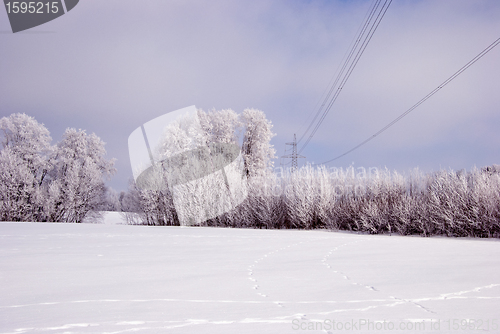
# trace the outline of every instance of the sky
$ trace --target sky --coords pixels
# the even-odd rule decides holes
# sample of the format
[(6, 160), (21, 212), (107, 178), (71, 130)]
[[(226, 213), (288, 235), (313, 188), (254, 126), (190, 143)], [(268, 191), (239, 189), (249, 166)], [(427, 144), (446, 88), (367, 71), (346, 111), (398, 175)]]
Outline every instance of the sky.
[[(272, 141), (278, 157), (285, 154), (285, 143), (302, 136), (338, 69), (373, 1), (269, 0), (240, 1), (146, 0), (82, 0), (73, 10), (55, 20), (23, 32), (13, 34), (5, 11), (0, 9), (0, 118), (15, 113), (26, 113), (45, 125), (51, 133), (54, 144), (60, 140), (66, 128), (84, 129), (99, 136), (106, 143), (107, 157), (116, 159), (117, 172), (108, 184), (118, 191), (125, 190), (132, 175), (128, 153), (128, 136), (143, 123), (169, 112), (192, 105), (205, 110), (232, 109), (240, 114), (246, 108), (255, 108), (265, 112), (276, 134)], [(424, 97), (493, 42), (500, 37), (500, 2), (495, 0), (394, 0), (348, 82), (320, 128), (302, 154), (301, 163), (321, 163), (342, 154), (372, 135)], [(343, 158), (328, 164), (329, 167), (376, 167), (405, 172), (417, 167), (426, 173), (442, 169), (467, 169), (500, 163), (500, 93), (500, 45), (397, 124), (367, 144)]]

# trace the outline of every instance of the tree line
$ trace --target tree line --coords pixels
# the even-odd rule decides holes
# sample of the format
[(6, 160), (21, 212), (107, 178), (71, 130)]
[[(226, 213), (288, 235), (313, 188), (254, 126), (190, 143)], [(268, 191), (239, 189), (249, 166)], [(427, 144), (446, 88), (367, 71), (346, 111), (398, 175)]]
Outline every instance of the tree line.
[[(245, 201), (234, 210), (216, 218), (203, 222), (201, 226), (213, 226), (243, 228), (286, 229), (322, 229), (350, 231), (373, 234), (419, 235), (424, 236), (440, 235), (458, 237), (500, 237), (500, 166), (496, 165), (481, 169), (476, 168), (469, 171), (440, 171), (432, 173), (422, 173), (417, 169), (405, 176), (385, 169), (368, 178), (360, 178), (347, 170), (333, 173), (326, 166), (314, 167), (309, 165), (294, 171), (286, 170), (279, 173), (266, 173), (248, 180), (249, 195)], [(172, 215), (173, 210), (159, 193), (135, 191), (134, 196), (148, 209), (125, 213), (129, 224), (164, 225), (178, 225)]]
[[(494, 165), (486, 168), (467, 171), (440, 171), (432, 173), (423, 173), (416, 169), (407, 175), (376, 169), (376, 173), (356, 175), (353, 170), (329, 169), (325, 166), (314, 167), (307, 165), (297, 171), (273, 169), (272, 159), (275, 152), (270, 144), (272, 125), (261, 111), (247, 110), (240, 117), (232, 111), (225, 110), (198, 114), (211, 142), (236, 142), (236, 133), (243, 132), (242, 152), (248, 167), (248, 197), (241, 205), (219, 217), (205, 221), (200, 225), (211, 226), (281, 229), (315, 229), (319, 228), (376, 234), (381, 233), (428, 236), (433, 235), (485, 237), (500, 237), (500, 166)], [(129, 191), (121, 196), (121, 203), (128, 223), (151, 225), (179, 225), (170, 192), (163, 190), (140, 190), (132, 181)]]
[[(248, 195), (244, 202), (225, 214), (203, 222), (198, 225), (244, 228), (289, 229), (322, 229), (351, 231), (374, 234), (380, 233), (429, 236), (433, 235), (483, 237), (500, 237), (500, 166), (494, 165), (480, 169), (426, 173), (416, 170), (404, 175), (386, 170), (375, 169), (375, 173), (355, 173), (353, 168), (341, 169), (307, 165), (296, 171), (274, 168), (275, 151), (269, 140), (274, 136), (271, 123), (262, 111), (247, 108), (241, 115), (229, 110), (197, 111), (206, 143), (234, 143), (240, 145), (245, 164)], [(51, 147), (49, 131), (30, 116), (16, 114), (0, 119), (1, 142), (0, 163), (0, 221), (45, 221), (80, 222), (102, 210), (121, 211), (128, 224), (172, 226), (180, 225), (169, 188), (141, 189), (131, 179), (128, 191), (119, 193), (105, 187), (105, 181), (114, 173), (113, 160), (107, 160), (104, 144), (97, 136), (81, 130), (67, 129), (61, 142)]]

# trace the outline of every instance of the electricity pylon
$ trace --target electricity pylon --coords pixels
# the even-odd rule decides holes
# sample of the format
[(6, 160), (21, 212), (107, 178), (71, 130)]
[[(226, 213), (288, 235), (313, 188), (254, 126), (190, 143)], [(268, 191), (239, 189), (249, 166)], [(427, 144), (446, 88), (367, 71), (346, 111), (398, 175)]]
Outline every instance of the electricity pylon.
[(285, 143), (285, 145), (291, 145), (292, 147), (292, 154), (282, 156), (281, 158), (289, 159), (291, 158), (292, 159), (291, 164), (292, 164), (291, 169), (292, 172), (296, 171), (298, 168), (298, 158), (307, 158), (304, 156), (300, 155), (297, 153), (297, 149), (296, 134), (294, 134), (294, 138), (293, 142)]

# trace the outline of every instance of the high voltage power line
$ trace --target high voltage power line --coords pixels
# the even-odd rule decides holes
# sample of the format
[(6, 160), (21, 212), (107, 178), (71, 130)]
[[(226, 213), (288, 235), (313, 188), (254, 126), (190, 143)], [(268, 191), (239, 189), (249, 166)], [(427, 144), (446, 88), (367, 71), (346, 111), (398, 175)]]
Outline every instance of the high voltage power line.
[(435, 94), (453, 80), (466, 70), (485, 55), (499, 44), (500, 44), (500, 37), (491, 44), (451, 76), (423, 98), (402, 114), (388, 124), (370, 137), (365, 140), (356, 146), (342, 154), (330, 160), (326, 161), (320, 164), (325, 164), (336, 160), (352, 152), (360, 147), (364, 145), (385, 131), (411, 112)]
[[(296, 136), (294, 133), (294, 138), (293, 142), (287, 143), (285, 144), (292, 146), (292, 154), (282, 156), (281, 158), (287, 158), (291, 159), (291, 161), (284, 165), (292, 164), (291, 171), (296, 171), (298, 168), (298, 159), (301, 158), (306, 158), (303, 156), (298, 154), (297, 151), (297, 147)], [(285, 150), (285, 154), (286, 152), (288, 150)]]
[[(348, 57), (352, 52), (352, 48), (359, 39), (362, 31), (370, 15), (373, 10), (373, 6), (371, 6), (368, 11), (367, 11), (363, 20), (363, 24), (361, 24), (356, 32), (355, 36), (350, 44), (337, 69), (334, 73), (335, 73), (330, 80), (326, 88), (322, 94), (320, 99), (311, 111), (316, 111), (320, 105), (320, 109), (317, 111), (316, 115), (307, 128), (305, 132), (302, 132), (303, 128), (308, 124), (310, 117), (314, 113), (310, 112), (305, 122), (303, 123), (298, 132), (303, 134), (297, 142), (298, 145), (306, 135), (313, 124), (315, 120), (326, 103), (328, 96), (324, 98), (325, 94), (326, 94), (332, 89), (330, 88), (335, 86), (333, 83), (336, 77), (338, 82), (338, 77), (341, 70), (342, 66)], [(372, 4), (375, 5), (375, 2)], [(323, 102), (323, 98), (325, 99)]]
[[(319, 128), (348, 80), (374, 34), (391, 3), (393, 0), (385, 0), (382, 5), (382, 0), (376, 0), (369, 11), (367, 16), (352, 47), (349, 52), (336, 78), (318, 111), (306, 130), (297, 143), (299, 144), (313, 126), (313, 129), (306, 141), (298, 153), (301, 153), (308, 144)], [(320, 116), (319, 121), (315, 124), (316, 120)]]

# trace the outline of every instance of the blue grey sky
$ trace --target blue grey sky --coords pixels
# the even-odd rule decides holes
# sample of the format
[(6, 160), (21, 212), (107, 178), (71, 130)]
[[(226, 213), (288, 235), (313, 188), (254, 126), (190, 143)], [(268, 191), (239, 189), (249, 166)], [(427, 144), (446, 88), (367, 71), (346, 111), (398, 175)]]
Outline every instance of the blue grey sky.
[[(12, 34), (5, 9), (0, 10), (0, 118), (20, 111), (33, 116), (50, 130), (55, 144), (67, 127), (80, 128), (98, 134), (106, 143), (108, 156), (116, 158), (117, 173), (109, 184), (117, 190), (125, 190), (132, 173), (128, 157), (127, 138), (136, 127), (162, 114), (191, 105), (205, 110), (230, 108), (239, 113), (249, 107), (263, 110), (274, 125), (276, 136), (273, 140), (278, 155), (284, 155), (285, 143), (302, 134), (356, 34), (372, 1), (256, 0), (251, 1), (133, 0), (81, 0), (77, 7), (62, 17), (24, 32)], [(500, 36), (500, 1), (492, 0), (394, 0), (373, 38), (337, 101), (308, 147), (302, 152), (309, 162), (317, 163), (331, 159), (358, 144), (412, 106)], [(385, 167), (403, 172), (416, 167), (428, 171), (444, 168), (461, 169), (500, 163), (500, 93), (500, 45), (396, 125), (360, 149), (328, 165), (338, 167)]]

